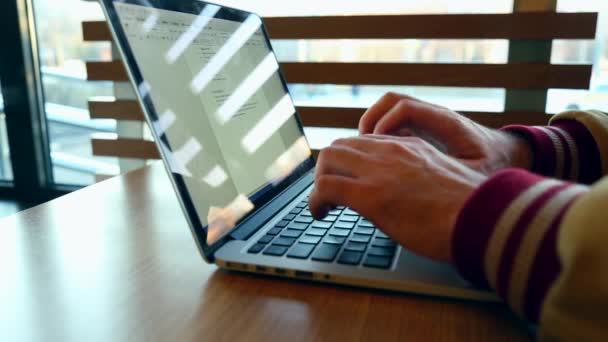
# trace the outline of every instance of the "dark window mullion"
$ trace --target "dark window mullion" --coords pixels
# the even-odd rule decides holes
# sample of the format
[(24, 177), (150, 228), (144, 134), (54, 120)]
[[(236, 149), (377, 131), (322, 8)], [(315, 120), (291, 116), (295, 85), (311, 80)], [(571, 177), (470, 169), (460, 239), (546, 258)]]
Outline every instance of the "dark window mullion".
[(44, 115), (43, 97), (38, 59), (31, 1), (27, 0), (6, 0), (0, 2), (0, 13), (4, 14), (1, 21), (0, 45), (3, 51), (0, 55), (0, 77), (4, 101), (9, 144), (14, 175), (15, 193), (19, 199), (43, 199), (52, 183), (52, 170), (51, 166), (46, 122)]

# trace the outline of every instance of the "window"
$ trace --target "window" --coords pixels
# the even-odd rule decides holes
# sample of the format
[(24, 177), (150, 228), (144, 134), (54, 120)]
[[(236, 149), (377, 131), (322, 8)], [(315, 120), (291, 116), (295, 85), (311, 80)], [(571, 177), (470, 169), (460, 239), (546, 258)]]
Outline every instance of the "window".
[[(444, 63), (504, 63), (507, 59), (509, 43), (505, 40), (410, 40), (277, 40), (272, 42), (279, 61), (320, 62), (380, 62), (427, 63), (439, 62)], [(368, 107), (387, 91), (395, 91), (404, 93), (459, 110), (475, 109), (490, 111), (501, 111), (504, 106), (505, 91), (500, 89), (416, 87), (410, 86), (359, 86), (291, 84), (290, 91), (297, 105), (314, 106), (359, 107)], [(270, 0), (257, 1), (237, 0), (225, 0), (220, 3), (247, 9), (265, 16), (355, 15), (368, 14), (424, 14), (459, 13), (507, 13), (512, 10), (513, 0), (500, 0), (486, 1), (482, 0), (464, 1), (432, 0), (423, 2), (382, 0), (375, 1), (357, 0), (348, 2), (348, 6), (341, 0), (317, 0), (300, 3), (286, 2), (280, 3)], [(356, 130), (306, 127), (305, 131), (313, 148), (321, 148), (328, 145), (336, 138), (352, 136), (357, 134)]]
[[(33, 0), (34, 4), (46, 117), (48, 121), (51, 156), (55, 183), (85, 185), (94, 182), (96, 174), (118, 174), (118, 159), (92, 157), (90, 136), (96, 132), (117, 133), (117, 123), (111, 120), (90, 120), (87, 111), (87, 99), (92, 96), (113, 96), (113, 83), (87, 82), (83, 60), (109, 60), (111, 56), (110, 44), (98, 43), (92, 44), (82, 42), (81, 25), (82, 20), (101, 20), (103, 16), (97, 3), (78, 0)], [(508, 55), (508, 42), (503, 40), (327, 40), (321, 41), (277, 40), (272, 43), (281, 61), (403, 62), (484, 63), (505, 63)], [(254, 11), (264, 16), (436, 13), (510, 13), (513, 6), (513, 0), (431, 0), (425, 1), (351, 0), (346, 7), (344, 0), (314, 0), (303, 2), (264, 0), (218, 0), (219, 3)], [(344, 106), (367, 107), (389, 90), (402, 92), (458, 110), (499, 111), (504, 109), (505, 89), (361, 86), (290, 84), (290, 89), (297, 105), (320, 106)], [(594, 63), (594, 73), (590, 91), (550, 90), (546, 111), (557, 112), (567, 109), (608, 108), (608, 2), (593, 0), (558, 0), (558, 11), (600, 11), (597, 41), (581, 42), (555, 41), (552, 59), (553, 63)], [(306, 132), (314, 148), (323, 147), (336, 138), (356, 134), (354, 130), (339, 129), (307, 128)], [(0, 178), (10, 177), (8, 152), (3, 145)]]
[(10, 152), (6, 128), (6, 124), (4, 108), (4, 102), (0, 87), (0, 180), (9, 181), (13, 179), (12, 168), (10, 157)]
[(84, 60), (109, 60), (111, 56), (110, 44), (87, 44), (82, 41), (81, 24), (83, 20), (100, 20), (104, 17), (98, 3), (79, 0), (62, 0), (60, 5), (54, 0), (33, 0), (39, 49), (39, 56), (44, 94), (44, 105), (48, 127), (54, 182), (60, 184), (87, 185), (94, 182), (96, 174), (117, 174), (117, 161), (113, 158), (93, 157), (91, 149), (90, 136), (97, 132), (115, 133), (116, 129), (116, 122), (112, 120), (90, 120), (87, 108), (88, 98), (95, 96), (113, 96), (113, 86), (111, 82), (87, 82)]
[(596, 109), (608, 111), (608, 2), (591, 0), (558, 0), (558, 11), (565, 12), (599, 12), (596, 41), (580, 42), (556, 41), (553, 46), (552, 57), (552, 63), (589, 64), (594, 64), (590, 90), (586, 91), (566, 90), (550, 90), (548, 99), (547, 112), (555, 113), (567, 110), (575, 110)]

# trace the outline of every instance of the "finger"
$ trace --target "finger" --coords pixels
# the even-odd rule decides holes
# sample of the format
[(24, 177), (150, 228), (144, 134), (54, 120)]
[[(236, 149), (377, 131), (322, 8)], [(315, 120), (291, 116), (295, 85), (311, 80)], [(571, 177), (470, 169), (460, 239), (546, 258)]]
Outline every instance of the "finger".
[(404, 135), (369, 134), (362, 137), (368, 137), (376, 140), (380, 140), (397, 141), (409, 143), (415, 142), (416, 143), (420, 143), (420, 139), (421, 140), (429, 144), (444, 153), (448, 153), (448, 149), (444, 142), (445, 141), (440, 140), (433, 135), (430, 134), (424, 130), (418, 129), (405, 129), (408, 134)]
[(412, 101), (421, 101), (414, 98), (406, 95), (389, 92), (384, 95), (373, 105), (363, 114), (359, 122), (359, 130), (360, 134), (368, 134), (373, 132), (376, 124), (380, 119), (385, 114), (400, 101), (404, 99), (408, 99)]
[(337, 175), (354, 178), (361, 176), (365, 171), (363, 167), (365, 165), (369, 162), (369, 158), (362, 152), (345, 145), (333, 145), (322, 150), (317, 160), (316, 169), (316, 175), (317, 177), (328, 174)]
[(384, 136), (378, 136), (378, 139), (369, 135), (363, 135), (359, 136), (346, 139), (339, 139), (333, 142), (331, 146), (341, 146), (359, 151), (363, 153), (368, 155), (368, 157), (373, 157), (377, 153), (378, 149), (379, 142), (384, 139), (395, 139), (398, 137)]
[(445, 108), (419, 101), (402, 100), (396, 105), (385, 115), (379, 120), (374, 129), (374, 134), (387, 134), (405, 128), (410, 129), (414, 135), (418, 136), (427, 140), (437, 139), (443, 142), (449, 141), (454, 138), (454, 134), (459, 134), (455, 130), (460, 128), (460, 120), (457, 114)]
[(346, 206), (354, 209), (360, 206), (361, 199), (364, 195), (359, 182), (355, 179), (336, 175), (324, 175), (316, 179), (315, 183), (315, 187), (309, 198), (309, 208), (313, 216), (317, 219), (325, 217), (331, 207), (338, 206)]

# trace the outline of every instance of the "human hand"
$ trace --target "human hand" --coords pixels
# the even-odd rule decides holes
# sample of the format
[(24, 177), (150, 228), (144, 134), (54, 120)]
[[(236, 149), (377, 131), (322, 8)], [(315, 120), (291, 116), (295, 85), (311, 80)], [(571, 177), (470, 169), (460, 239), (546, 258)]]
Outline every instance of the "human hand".
[(353, 138), (337, 140), (329, 147), (321, 151), (317, 162), (315, 178), (315, 187), (309, 198), (310, 211), (317, 218), (323, 218), (331, 207), (340, 205), (349, 207), (366, 217), (394, 240), (415, 253), (441, 261), (451, 262), (451, 243), (453, 230), (457, 216), (468, 197), (486, 177), (439, 151), (427, 142), (417, 137), (393, 137), (367, 135)]
[(439, 149), (470, 167), (478, 171), (488, 175), (505, 168), (516, 167), (531, 169), (532, 163), (532, 153), (529, 145), (524, 139), (505, 132), (484, 127), (461, 115), (446, 108), (421, 101), (410, 96), (393, 93), (387, 93), (375, 104), (367, 110), (360, 120), (359, 125), (360, 134), (386, 134), (398, 136), (417, 136), (429, 142)]

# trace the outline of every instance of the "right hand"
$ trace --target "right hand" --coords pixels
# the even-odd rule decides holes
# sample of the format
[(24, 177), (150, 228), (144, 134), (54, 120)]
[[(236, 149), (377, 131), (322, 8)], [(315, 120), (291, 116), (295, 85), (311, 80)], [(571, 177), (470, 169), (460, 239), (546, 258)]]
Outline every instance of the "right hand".
[(385, 136), (365, 135), (363, 136), (336, 140), (328, 147), (322, 150), (318, 157), (315, 176), (315, 187), (309, 198), (310, 211), (316, 219), (322, 219), (334, 205), (348, 206), (370, 220), (380, 229), (401, 245), (413, 252), (440, 261), (451, 262), (453, 233), (457, 217), (469, 196), (487, 177), (446, 155), (427, 142), (417, 137), (403, 137), (390, 139)]
[(482, 126), (463, 116), (446, 108), (428, 103), (406, 95), (389, 92), (382, 97), (379, 101), (367, 110), (360, 120), (359, 125), (360, 134), (376, 134), (402, 136), (416, 136), (425, 140), (452, 157), (457, 159), (466, 165), (484, 174), (489, 175), (504, 168), (515, 167), (531, 170), (532, 162), (532, 153), (529, 145), (524, 139), (507, 133)]

